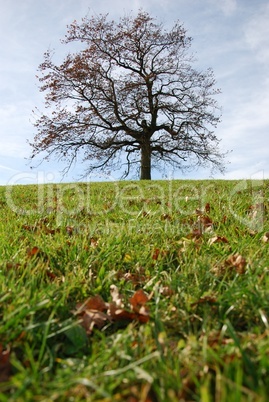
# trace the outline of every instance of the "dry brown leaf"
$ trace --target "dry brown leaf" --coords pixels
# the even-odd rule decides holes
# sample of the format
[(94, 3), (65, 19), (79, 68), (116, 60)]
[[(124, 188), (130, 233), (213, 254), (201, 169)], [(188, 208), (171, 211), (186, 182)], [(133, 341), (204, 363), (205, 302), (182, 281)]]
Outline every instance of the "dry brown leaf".
[(115, 304), (111, 302), (109, 305), (109, 308), (108, 313), (111, 318), (116, 321), (131, 321), (135, 319), (136, 318), (136, 314), (132, 312), (130, 312), (124, 309), (118, 308)]
[(93, 330), (94, 327), (97, 327), (98, 329), (102, 329), (105, 324), (109, 321), (111, 320), (109, 316), (101, 311), (91, 309), (89, 310), (85, 310), (84, 313), (81, 318), (81, 324), (85, 329), (87, 333), (87, 334), (91, 334)]
[(267, 232), (263, 235), (262, 240), (265, 244), (266, 243), (269, 241), (269, 232)]
[(90, 240), (90, 245), (92, 248), (96, 248), (97, 247), (99, 243), (99, 239), (97, 238), (92, 237)]
[(198, 220), (199, 221), (200, 221), (205, 228), (207, 227), (211, 227), (213, 226), (213, 222), (211, 218), (206, 215), (199, 215)]
[(136, 320), (142, 323), (149, 321), (149, 312), (145, 304), (150, 300), (143, 290), (137, 290), (130, 300), (130, 305), (126, 307), (124, 304), (122, 294), (121, 296), (116, 285), (111, 285), (111, 294), (112, 300), (110, 303), (106, 303), (101, 296), (98, 295), (88, 298), (85, 302), (77, 304), (76, 309), (73, 313), (80, 317), (80, 323), (86, 330), (88, 334), (92, 333), (94, 327), (100, 329), (104, 327), (108, 322), (125, 320), (129, 321)]
[(211, 245), (215, 243), (228, 243), (228, 241), (226, 237), (219, 236), (215, 236), (213, 237), (208, 240), (208, 244)]
[(206, 213), (210, 213), (211, 207), (209, 203), (206, 203), (205, 207), (205, 211)]
[(69, 236), (73, 235), (74, 231), (74, 227), (70, 226), (67, 226), (66, 229), (66, 231)]
[(7, 262), (6, 265), (6, 267), (8, 270), (13, 269), (18, 269), (22, 266), (21, 265), (20, 263), (11, 262)]
[(8, 346), (8, 348), (4, 350), (2, 345), (0, 343), (0, 382), (3, 382), (8, 381), (9, 378), (11, 374), (10, 351), (10, 349)]
[(164, 213), (161, 215), (161, 219), (163, 220), (167, 220), (171, 221), (172, 220), (172, 216), (166, 213)]
[(140, 267), (137, 273), (128, 272), (118, 271), (117, 274), (117, 279), (120, 280), (124, 279), (123, 280), (132, 282), (133, 285), (136, 285), (145, 283), (147, 281), (147, 277), (144, 274), (145, 271), (144, 268)]
[(40, 249), (36, 246), (35, 246), (31, 248), (27, 248), (27, 254), (30, 258), (31, 257), (35, 256), (40, 253)]
[(86, 299), (87, 300), (83, 303), (78, 303), (76, 307), (77, 309), (75, 312), (76, 315), (78, 315), (82, 313), (87, 310), (91, 310), (106, 311), (108, 307), (108, 304), (104, 302), (103, 298), (99, 295), (96, 295)]
[(149, 311), (147, 307), (146, 308), (146, 304), (149, 300), (149, 299), (145, 292), (141, 289), (137, 291), (136, 291), (134, 295), (130, 298), (130, 302), (132, 310), (136, 313), (136, 319), (141, 322), (146, 323), (149, 319)]
[(174, 290), (172, 289), (168, 286), (161, 286), (159, 291), (162, 296), (169, 297), (173, 295), (174, 294)]
[(141, 289), (139, 291), (138, 289), (130, 299), (130, 303), (132, 308), (134, 311), (138, 311), (140, 307), (145, 305), (148, 301), (149, 300), (148, 297), (145, 292)]
[(231, 255), (225, 260), (223, 264), (217, 265), (212, 269), (213, 272), (218, 275), (223, 275), (227, 273), (227, 272), (231, 272), (235, 271), (239, 274), (244, 274), (246, 271), (247, 262), (245, 258), (243, 257), (238, 253)]
[(217, 298), (214, 296), (208, 295), (203, 297), (202, 297), (197, 301), (191, 304), (191, 307), (195, 306), (199, 304), (209, 303), (210, 304), (215, 304), (217, 302)]
[(237, 273), (241, 274), (245, 273), (245, 269), (247, 264), (246, 259), (243, 257), (238, 253), (232, 255), (226, 260), (226, 264), (230, 265), (236, 269)]
[(123, 297), (119, 292), (119, 291), (116, 285), (111, 285), (110, 288), (110, 293), (112, 298), (112, 302), (114, 303), (117, 308), (124, 308)]

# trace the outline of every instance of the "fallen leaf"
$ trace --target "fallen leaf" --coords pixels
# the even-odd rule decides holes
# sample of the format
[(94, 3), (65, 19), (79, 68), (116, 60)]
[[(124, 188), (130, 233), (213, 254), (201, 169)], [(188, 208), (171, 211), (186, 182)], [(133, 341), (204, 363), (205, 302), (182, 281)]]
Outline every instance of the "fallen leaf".
[(136, 318), (136, 314), (134, 313), (121, 308), (118, 308), (112, 301), (109, 305), (108, 315), (115, 321), (132, 321)]
[(267, 232), (263, 235), (262, 240), (265, 244), (266, 243), (269, 241), (269, 232)]
[(138, 289), (130, 299), (130, 303), (133, 310), (134, 311), (139, 312), (140, 308), (145, 305), (148, 301), (149, 300), (148, 297), (145, 292), (141, 289)]
[(128, 307), (124, 303), (123, 298), (118, 289), (116, 285), (111, 285), (110, 289), (112, 301), (108, 303), (104, 301), (102, 297), (98, 295), (90, 297), (83, 302), (76, 305), (76, 309), (72, 313), (80, 317), (80, 322), (88, 334), (92, 333), (94, 326), (101, 330), (108, 322), (115, 321), (129, 321), (136, 320), (142, 323), (146, 323), (149, 319), (149, 312), (146, 303), (148, 302), (149, 298), (143, 290), (137, 290), (130, 299)]
[(27, 254), (30, 258), (31, 257), (35, 256), (40, 253), (40, 249), (36, 246), (35, 246), (31, 248), (27, 248)]
[(49, 269), (46, 270), (46, 275), (49, 279), (53, 281), (53, 280), (57, 279), (57, 275), (56, 275)]
[(156, 259), (157, 261), (159, 257), (163, 257), (167, 256), (168, 252), (167, 250), (162, 250), (158, 248), (156, 248), (153, 250), (152, 259), (156, 261)]
[(158, 258), (160, 253), (160, 249), (159, 248), (155, 248), (157, 249), (154, 249), (152, 257), (152, 259), (156, 261)]
[(59, 229), (51, 229), (46, 226), (45, 225), (43, 229), (44, 233), (53, 235), (57, 232), (59, 232)]
[(123, 296), (120, 294), (118, 289), (116, 285), (111, 285), (110, 288), (110, 293), (112, 297), (112, 302), (116, 304), (114, 305), (118, 307), (116, 308), (124, 308), (123, 300)]
[(225, 214), (222, 218), (221, 222), (224, 224), (226, 223), (228, 218), (227, 217)]
[(217, 302), (217, 298), (214, 296), (208, 295), (203, 297), (202, 297), (197, 301), (191, 304), (191, 307), (195, 306), (199, 304), (209, 303), (210, 304), (215, 304)]
[(7, 262), (6, 265), (6, 267), (8, 270), (13, 269), (17, 269), (21, 267), (21, 264), (19, 263), (11, 262)]
[(81, 318), (81, 324), (85, 329), (87, 333), (87, 334), (91, 334), (93, 330), (94, 327), (97, 327), (98, 329), (102, 329), (105, 324), (109, 321), (110, 321), (110, 317), (105, 313), (102, 312), (102, 311), (90, 309), (89, 310), (85, 310), (84, 313)]
[(218, 275), (223, 275), (227, 273), (228, 272), (233, 272), (234, 270), (239, 274), (244, 274), (246, 270), (247, 262), (245, 258), (243, 257), (238, 253), (235, 254), (231, 255), (222, 263), (222, 264), (214, 266), (212, 269), (213, 272)]
[(163, 220), (167, 220), (171, 221), (172, 219), (171, 215), (167, 214), (168, 213), (164, 213), (161, 215), (161, 219)]
[(88, 335), (92, 333), (94, 327), (101, 329), (107, 322), (111, 320), (109, 316), (107, 315), (106, 311), (108, 308), (108, 304), (104, 302), (101, 296), (97, 295), (86, 299), (85, 303), (78, 303), (75, 311), (73, 311), (74, 314), (80, 316), (81, 320), (81, 324), (85, 329)]
[(77, 309), (75, 312), (75, 314), (80, 314), (85, 311), (87, 310), (91, 310), (106, 311), (108, 307), (108, 305), (103, 299), (100, 295), (96, 295), (86, 299), (87, 300), (83, 303), (78, 303), (76, 307)]
[(193, 231), (186, 236), (186, 239), (190, 239), (197, 240), (203, 235), (203, 233), (200, 229), (196, 228), (194, 229), (193, 230)]
[(215, 243), (229, 243), (226, 237), (219, 236), (215, 236), (213, 237), (208, 240), (208, 244), (211, 245)]
[(203, 340), (204, 337), (206, 337), (207, 342), (210, 347), (215, 348), (220, 347), (218, 346), (223, 345), (232, 344), (234, 341), (230, 338), (226, 337), (222, 332), (222, 331), (217, 330), (213, 330), (207, 334), (206, 333), (202, 333), (199, 339), (202, 340)]
[(37, 230), (37, 227), (36, 226), (24, 224), (23, 226), (22, 224), (22, 228), (27, 231), (34, 232), (38, 231)]
[(247, 264), (246, 259), (243, 257), (238, 253), (237, 253), (233, 255), (232, 255), (226, 260), (226, 264), (229, 265), (230, 265), (236, 269), (237, 273), (241, 274), (245, 273), (245, 269)]
[(265, 207), (264, 203), (259, 203), (249, 206), (247, 212), (253, 219), (256, 218), (257, 214), (262, 213), (264, 212), (265, 208)]
[(74, 227), (70, 226), (67, 226), (66, 229), (66, 231), (69, 236), (73, 235), (74, 231)]
[(168, 286), (161, 286), (159, 291), (162, 296), (167, 297), (171, 296), (175, 293), (173, 289), (172, 289)]
[(136, 313), (136, 317), (135, 318), (139, 321), (144, 323), (148, 321), (149, 319), (149, 311), (147, 307), (146, 308), (146, 304), (149, 300), (149, 299), (145, 292), (141, 289), (137, 291), (136, 291), (134, 295), (130, 298), (130, 302), (132, 310)]
[(213, 222), (211, 218), (206, 215), (201, 215), (198, 217), (198, 221), (200, 221), (202, 225), (206, 228), (208, 227), (212, 227), (213, 226)]
[(100, 239), (96, 238), (92, 237), (90, 240), (90, 245), (92, 248), (96, 248), (98, 246), (99, 240)]
[(118, 271), (116, 276), (118, 280), (122, 280), (122, 279), (126, 281), (132, 282), (133, 286), (134, 285), (144, 284), (147, 280), (147, 278), (145, 274), (144, 275), (145, 270), (141, 266), (137, 273), (136, 271), (135, 273), (129, 272)]
[(8, 381), (9, 378), (11, 374), (10, 351), (10, 348), (8, 347), (7, 349), (3, 349), (3, 347), (0, 343), (0, 382), (3, 382)]

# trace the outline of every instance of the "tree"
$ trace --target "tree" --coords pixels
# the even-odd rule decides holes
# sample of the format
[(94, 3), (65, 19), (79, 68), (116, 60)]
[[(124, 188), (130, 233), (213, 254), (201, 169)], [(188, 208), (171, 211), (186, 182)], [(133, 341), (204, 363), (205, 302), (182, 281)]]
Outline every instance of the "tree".
[(77, 52), (68, 54), (60, 66), (52, 62), (53, 52), (47, 51), (44, 56), (44, 61), (39, 67), (40, 90), (45, 92), (45, 104), (47, 113), (41, 113), (35, 122), (37, 133), (32, 143), (32, 158), (39, 154), (43, 155), (45, 150), (47, 159), (54, 155), (67, 162), (67, 171), (79, 156), (87, 163), (86, 174), (95, 169), (103, 170), (125, 166), (125, 176), (128, 176), (133, 165), (140, 164), (140, 179), (151, 179), (152, 165), (160, 169), (168, 164), (180, 169), (196, 166), (210, 165), (220, 170), (224, 169), (224, 156), (219, 149), (219, 141), (213, 132), (220, 120), (219, 109), (214, 96), (220, 92), (215, 87), (215, 80), (211, 68), (203, 72), (195, 70), (192, 66), (194, 60), (189, 51), (192, 39), (186, 35), (184, 28), (178, 21), (169, 32), (146, 12), (140, 10), (136, 16), (125, 16), (117, 22), (108, 20), (108, 15), (82, 19), (81, 23), (74, 21), (68, 28), (63, 44), (78, 42), (83, 46)]

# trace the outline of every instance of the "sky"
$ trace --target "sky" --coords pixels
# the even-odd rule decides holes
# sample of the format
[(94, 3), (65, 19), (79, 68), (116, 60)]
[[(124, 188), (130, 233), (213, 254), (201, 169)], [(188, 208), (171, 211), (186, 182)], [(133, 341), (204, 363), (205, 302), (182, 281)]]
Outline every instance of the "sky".
[[(44, 94), (40, 93), (36, 76), (38, 67), (43, 60), (43, 54), (49, 48), (54, 49), (57, 60), (62, 61), (66, 53), (73, 50), (60, 43), (67, 30), (67, 25), (86, 16), (108, 13), (112, 19), (116, 19), (131, 11), (135, 13), (141, 8), (165, 24), (166, 28), (172, 27), (177, 20), (184, 24), (188, 35), (194, 38), (191, 49), (197, 59), (195, 67), (202, 70), (212, 67), (218, 86), (222, 92), (217, 99), (222, 109), (222, 120), (215, 132), (221, 143), (221, 150), (228, 151), (226, 173), (213, 175), (218, 179), (234, 179), (269, 178), (269, 23), (269, 0), (135, 0), (131, 1), (119, 0), (0, 0), (0, 38), (1, 43), (0, 64), (0, 185), (69, 181), (74, 182), (81, 176), (85, 167), (78, 164), (64, 178), (61, 172), (65, 165), (54, 160), (39, 165), (37, 159), (32, 169), (29, 161), (31, 149), (27, 141), (32, 140), (35, 134), (33, 111), (37, 107), (42, 110), (44, 103)], [(176, 171), (170, 173), (170, 177), (188, 179), (202, 179), (211, 178), (211, 172), (209, 168), (196, 170), (186, 174)], [(163, 178), (158, 172), (153, 172), (153, 178)], [(119, 177), (115, 171), (115, 176), (103, 179), (115, 179)]]

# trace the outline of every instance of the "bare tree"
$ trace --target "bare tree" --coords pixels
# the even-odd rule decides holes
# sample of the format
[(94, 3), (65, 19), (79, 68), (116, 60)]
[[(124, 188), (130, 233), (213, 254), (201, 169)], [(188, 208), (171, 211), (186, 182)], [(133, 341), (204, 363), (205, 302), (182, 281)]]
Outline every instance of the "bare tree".
[(46, 160), (53, 155), (67, 162), (67, 170), (80, 157), (86, 165), (86, 174), (95, 169), (115, 169), (126, 165), (125, 176), (128, 176), (133, 165), (140, 165), (140, 179), (151, 179), (152, 166), (161, 169), (167, 164), (180, 169), (196, 166), (210, 165), (222, 171), (224, 156), (219, 149), (219, 141), (213, 132), (220, 120), (220, 112), (214, 96), (220, 92), (215, 87), (215, 80), (211, 68), (203, 72), (193, 69), (193, 56), (189, 52), (192, 39), (187, 36), (184, 28), (178, 21), (169, 32), (146, 12), (140, 10), (137, 16), (125, 16), (117, 22), (108, 20), (108, 15), (82, 19), (81, 23), (75, 22), (70, 25), (63, 43), (81, 42), (80, 51), (68, 54), (60, 65), (54, 64), (52, 60), (53, 52), (47, 51), (44, 56), (44, 61), (39, 67), (40, 90), (45, 92), (46, 113), (41, 113), (35, 123), (37, 133), (32, 143), (32, 158), (41, 153)]

